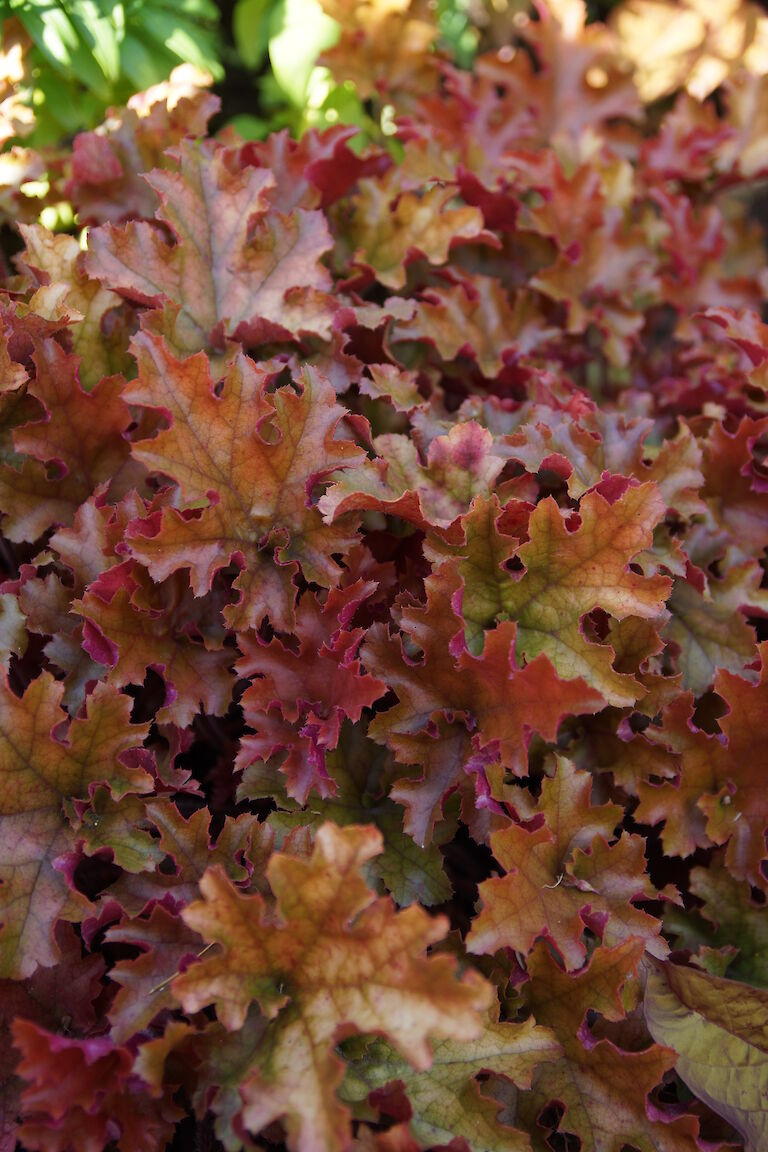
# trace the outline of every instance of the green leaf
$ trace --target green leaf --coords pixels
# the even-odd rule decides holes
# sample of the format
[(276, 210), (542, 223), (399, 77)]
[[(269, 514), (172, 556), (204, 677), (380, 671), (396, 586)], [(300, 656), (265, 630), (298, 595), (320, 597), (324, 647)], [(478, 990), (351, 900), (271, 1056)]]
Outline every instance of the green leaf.
[(119, 42), (125, 33), (123, 8), (120, 4), (106, 5), (111, 11), (107, 14), (101, 10), (101, 6), (93, 0), (78, 0), (78, 3), (71, 5), (71, 19), (77, 31), (79, 39), (84, 48), (91, 53), (108, 85), (113, 85), (117, 82), (120, 72)]
[(676, 1070), (692, 1092), (733, 1125), (745, 1139), (745, 1152), (764, 1152), (768, 1142), (768, 992), (690, 968), (663, 963), (650, 973), (646, 987), (645, 1010), (649, 1030), (656, 1042), (674, 1049), (678, 1056)]
[(104, 99), (108, 99), (109, 89), (104, 74), (88, 44), (83, 42), (78, 29), (63, 5), (53, 3), (43, 6), (22, 6), (17, 13), (39, 52), (50, 67), (59, 72), (77, 77), (80, 82)]
[(149, 7), (142, 13), (141, 28), (152, 40), (181, 61), (190, 63), (203, 70), (209, 71), (216, 79), (220, 79), (223, 73), (215, 53), (213, 40), (205, 30), (191, 22), (180, 19), (177, 14)]
[(336, 787), (335, 795), (324, 798), (312, 793), (305, 811), (286, 794), (284, 776), (272, 766), (258, 762), (247, 767), (238, 792), (238, 799), (273, 798), (278, 810), (270, 815), (269, 822), (275, 831), (278, 846), (295, 827), (308, 826), (314, 831), (325, 820), (343, 827), (352, 824), (374, 824), (382, 834), (383, 850), (366, 864), (365, 874), (371, 885), (381, 880), (399, 905), (406, 906), (418, 902), (426, 906), (441, 904), (451, 897), (451, 886), (445, 874), (439, 846), (451, 839), (455, 832), (455, 821), (447, 820), (438, 826), (434, 841), (423, 849), (403, 829), (403, 809), (385, 794), (392, 774), (400, 777), (404, 771), (384, 751), (365, 738), (359, 730), (347, 724), (343, 727), (339, 747), (327, 755), (327, 770)]
[(375, 1040), (359, 1060), (351, 1063), (341, 1093), (343, 1099), (360, 1103), (371, 1092), (398, 1081), (404, 1085), (413, 1114), (410, 1123), (411, 1133), (426, 1147), (448, 1144), (457, 1138), (466, 1142), (471, 1152), (523, 1152), (531, 1147), (527, 1136), (499, 1121), (500, 1104), (482, 1093), (475, 1077), (485, 1071), (503, 1077), (519, 1087), (530, 1088), (532, 1073), (539, 1064), (556, 1060), (561, 1048), (550, 1030), (536, 1025), (530, 1018), (523, 1023), (499, 1022), (490, 1016), (482, 1034), (474, 1041), (440, 1041), (433, 1044), (433, 1062), (428, 1071), (417, 1071), (384, 1040)]
[(235, 45), (244, 66), (257, 71), (262, 65), (268, 44), (270, 11), (273, 6), (273, 0), (238, 0), (233, 13), (232, 26)]
[(93, 790), (90, 804), (79, 817), (69, 803), (65, 804), (65, 809), (85, 850), (86, 855), (91, 856), (105, 849), (109, 849), (115, 863), (125, 871), (135, 873), (154, 871), (166, 855), (158, 839), (152, 836), (147, 829), (149, 822), (146, 815), (144, 801), (137, 796), (129, 795), (115, 801), (106, 788), (99, 786)]
[(220, 79), (223, 74), (219, 61), (218, 8), (204, 0), (11, 0), (6, 6), (21, 22), (35, 45), (30, 57), (34, 67), (36, 130), (28, 142), (37, 147), (56, 142), (59, 138), (96, 125), (102, 119), (108, 106), (125, 102), (135, 92), (164, 81), (176, 65), (186, 61)]
[(270, 125), (261, 117), (242, 112), (227, 121), (227, 127), (231, 127), (235, 131), (245, 140), (263, 140), (269, 135)]
[(674, 946), (695, 951), (699, 948), (718, 949), (732, 947), (736, 952), (729, 966), (728, 975), (751, 984), (768, 988), (768, 921), (764, 905), (753, 902), (749, 885), (732, 878), (720, 858), (714, 857), (708, 868), (698, 867), (691, 871), (690, 892), (704, 903), (694, 911), (670, 906), (664, 918), (665, 932), (677, 938)]
[(165, 63), (168, 71), (172, 69), (174, 62), (172, 57), (164, 52), (160, 54), (155, 44), (144, 44), (139, 30), (132, 30), (126, 36), (120, 47), (121, 61), (121, 70), (123, 75), (131, 77), (134, 85), (139, 89), (149, 88), (158, 81), (158, 67)]
[(303, 109), (310, 77), (320, 53), (335, 44), (339, 35), (339, 25), (324, 13), (317, 0), (284, 0), (275, 13), (279, 30), (269, 40), (269, 52), (273, 73), (279, 85), (294, 105)]

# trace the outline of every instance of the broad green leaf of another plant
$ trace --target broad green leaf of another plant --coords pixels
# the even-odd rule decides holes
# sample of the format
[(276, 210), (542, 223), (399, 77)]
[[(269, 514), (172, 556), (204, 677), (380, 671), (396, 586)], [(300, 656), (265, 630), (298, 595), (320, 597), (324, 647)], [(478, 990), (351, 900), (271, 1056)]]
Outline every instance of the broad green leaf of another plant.
[(337, 22), (325, 14), (317, 0), (279, 0), (272, 19), (276, 29), (269, 40), (269, 55), (273, 73), (280, 87), (294, 105), (304, 108), (310, 78), (318, 58), (323, 51), (333, 46), (338, 39), (340, 30)]
[(650, 972), (646, 988), (645, 1009), (649, 1029), (657, 1042), (675, 1050), (678, 1056), (676, 1071), (694, 1093), (740, 1132), (745, 1141), (745, 1152), (764, 1152), (768, 1138), (768, 992), (691, 968), (665, 964)]
[(238, 0), (233, 9), (232, 24), (233, 37), (240, 59), (247, 68), (256, 70), (261, 66), (267, 47), (269, 32), (269, 16), (273, 6), (270, 0)]

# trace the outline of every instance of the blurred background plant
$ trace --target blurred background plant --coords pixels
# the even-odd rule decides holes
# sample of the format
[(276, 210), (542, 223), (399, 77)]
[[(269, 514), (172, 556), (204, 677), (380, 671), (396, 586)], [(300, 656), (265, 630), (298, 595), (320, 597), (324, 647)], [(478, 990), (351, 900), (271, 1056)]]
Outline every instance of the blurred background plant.
[(309, 129), (345, 124), (358, 128), (352, 147), (359, 151), (372, 141), (397, 153), (396, 133), (422, 98), (432, 97), (447, 62), (466, 72), (483, 53), (522, 54), (538, 60), (531, 73), (532, 84), (543, 66), (558, 72), (558, 92), (578, 99), (580, 90), (568, 86), (588, 54), (596, 65), (586, 72), (587, 87), (608, 83), (605, 67), (626, 76), (644, 104), (660, 104), (683, 90), (699, 102), (734, 79), (729, 98), (741, 117), (766, 116), (763, 91), (739, 80), (768, 74), (768, 18), (763, 5), (749, 0), (513, 0), (220, 0), (0, 0), (2, 39), (0, 67), (0, 212), (18, 216), (19, 190), (37, 202), (50, 227), (71, 229), (75, 219), (61, 191), (66, 185), (67, 171), (55, 172), (57, 146), (61, 157), (76, 135), (104, 123), (109, 108), (126, 104), (133, 94), (163, 83), (179, 65), (186, 65), (185, 83), (210, 84), (222, 103), (213, 129), (232, 128), (246, 139), (259, 140), (282, 128), (298, 138)]
[[(210, 76), (223, 103), (222, 121), (229, 121), (246, 138), (260, 139), (284, 127), (297, 137), (309, 128), (347, 122), (359, 127), (360, 143), (391, 134), (392, 109), (385, 92), (407, 71), (410, 80), (425, 57), (445, 57), (463, 70), (471, 67), (476, 54), (510, 45), (522, 21), (536, 18), (536, 4), (526, 0), (222, 0), (2, 0), (3, 52), (0, 62), (0, 145), (19, 142), (35, 148), (63, 141), (102, 122), (109, 107), (125, 104), (131, 95), (164, 81), (176, 66), (187, 63)], [(545, 6), (573, 24), (573, 14), (581, 8), (589, 22), (607, 19), (646, 102), (662, 98), (683, 87), (701, 100), (737, 66), (762, 75), (768, 71), (768, 21), (761, 5), (747, 0), (621, 0), (554, 0)]]
[(38, 147), (53, 143), (102, 121), (109, 106), (124, 104), (132, 94), (165, 80), (178, 64), (189, 63), (218, 79), (223, 79), (218, 5), (211, 0), (4, 0), (4, 52), (11, 51), (16, 62), (17, 103), (33, 111), (26, 143)]

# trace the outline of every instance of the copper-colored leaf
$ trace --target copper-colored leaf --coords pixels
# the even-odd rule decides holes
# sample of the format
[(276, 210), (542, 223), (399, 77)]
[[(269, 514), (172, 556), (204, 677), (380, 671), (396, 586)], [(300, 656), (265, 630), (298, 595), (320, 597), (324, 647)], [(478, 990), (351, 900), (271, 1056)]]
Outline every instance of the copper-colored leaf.
[(241, 600), (227, 610), (228, 623), (239, 628), (256, 627), (267, 614), (275, 627), (288, 631), (292, 627), (295, 592), (291, 579), (299, 564), (306, 577), (327, 587), (337, 582), (340, 572), (331, 554), (347, 552), (352, 540), (343, 530), (325, 526), (310, 497), (312, 488), (334, 470), (359, 461), (363, 452), (349, 439), (335, 438), (345, 410), (338, 405), (332, 388), (310, 369), (303, 370), (300, 391), (288, 385), (271, 394), (267, 387), (274, 375), (240, 355), (228, 372), (219, 395), (215, 393), (204, 354), (178, 361), (159, 338), (141, 334), (134, 342), (140, 373), (126, 394), (130, 401), (171, 413), (172, 425), (153, 439), (139, 442), (132, 451), (147, 467), (171, 477), (179, 484), (184, 499), (199, 515), (171, 509), (135, 524), (130, 534), (132, 552), (147, 565), (155, 579), (162, 580), (177, 570), (190, 567), (192, 588), (197, 596), (208, 590), (214, 573), (234, 560), (244, 569), (233, 584)]
[(335, 1093), (342, 1076), (342, 1064), (333, 1052), (334, 1042), (352, 1032), (383, 1034), (415, 1067), (428, 1068), (432, 1059), (429, 1037), (473, 1038), (482, 1030), (480, 1011), (490, 1003), (490, 988), (474, 976), (457, 981), (452, 961), (446, 956), (424, 959), (425, 948), (443, 936), (447, 925), (442, 918), (432, 920), (417, 906), (397, 913), (389, 899), (376, 899), (358, 873), (361, 865), (381, 848), (380, 836), (370, 828), (351, 826), (342, 830), (329, 823), (320, 828), (310, 859), (294, 858), (284, 853), (273, 856), (267, 873), (277, 901), (277, 920), (267, 912), (262, 897), (239, 894), (219, 870), (209, 871), (200, 883), (204, 899), (186, 910), (183, 919), (206, 939), (219, 945), (218, 954), (192, 966), (174, 982), (174, 991), (188, 1011), (214, 1002), (220, 1019), (231, 1030), (243, 1025), (249, 1003), (255, 999), (271, 1021), (251, 1072), (243, 1086), (243, 1125), (255, 1134), (273, 1120), (284, 1116), (290, 1145), (301, 1151), (343, 1148), (349, 1137), (349, 1120)]

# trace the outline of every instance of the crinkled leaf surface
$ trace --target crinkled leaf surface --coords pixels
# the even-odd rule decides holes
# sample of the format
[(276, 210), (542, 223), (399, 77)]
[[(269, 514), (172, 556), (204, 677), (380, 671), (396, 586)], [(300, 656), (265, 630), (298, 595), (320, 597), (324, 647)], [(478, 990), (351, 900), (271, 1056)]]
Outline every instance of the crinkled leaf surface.
[(402, 809), (394, 802), (394, 789), (388, 791), (392, 778), (398, 779), (403, 770), (389, 753), (366, 738), (360, 728), (346, 724), (340, 734), (339, 745), (325, 759), (327, 795), (311, 793), (303, 810), (287, 793), (287, 782), (280, 781), (280, 773), (285, 774), (285, 761), (278, 771), (269, 764), (254, 762), (245, 771), (237, 794), (242, 799), (274, 799), (278, 810), (267, 818), (270, 826), (283, 835), (298, 827), (316, 827), (327, 819), (340, 826), (369, 823), (379, 830), (383, 839), (382, 851), (364, 865), (364, 874), (373, 882), (382, 881), (398, 905), (404, 906), (417, 902), (427, 906), (443, 903), (451, 897), (451, 886), (446, 875), (438, 844), (451, 837), (456, 821), (446, 821), (437, 838), (424, 846), (403, 828), (404, 816)]
[(169, 244), (162, 229), (146, 221), (130, 222), (121, 229), (107, 224), (91, 233), (88, 272), (140, 303), (158, 304), (167, 299), (182, 308), (176, 327), (176, 347), (183, 355), (208, 345), (220, 330), (236, 336), (250, 332), (261, 338), (304, 330), (328, 333), (333, 306), (328, 298), (319, 309), (313, 301), (331, 286), (329, 274), (318, 260), (331, 247), (331, 238), (322, 212), (297, 209), (285, 217), (271, 207), (268, 196), (275, 180), (266, 168), (229, 169), (224, 151), (210, 144), (185, 142), (178, 147), (178, 170), (155, 170), (147, 179), (162, 201), (156, 217), (171, 230), (175, 243)]
[[(77, 22), (88, 0), (43, 11), (36, 48), (18, 21), (5, 21), (0, 49), (0, 217), (0, 661), (7, 676), (0, 688), (0, 1152), (203, 1146), (234, 1152), (264, 1144), (308, 1152), (417, 1152), (429, 1148), (682, 1152), (744, 1144), (735, 1126), (674, 1072), (675, 1051), (652, 1041), (640, 1004), (646, 974), (671, 953), (677, 980), (715, 980), (686, 1015), (735, 1040), (717, 1011), (766, 987), (765, 649), (768, 524), (768, 355), (763, 187), (768, 170), (768, 20), (752, 0), (622, 0), (607, 23), (580, 0), (484, 4), (325, 0), (319, 20), (339, 41), (319, 59), (288, 130), (242, 141), (230, 123), (204, 138), (218, 99), (191, 65), (109, 113), (105, 123), (51, 148), (16, 132), (76, 115), (34, 61), (68, 27), (105, 49), (103, 20)], [(284, 79), (292, 43), (305, 49), (304, 0), (276, 9), (272, 61)], [(132, 16), (118, 46), (138, 78), (146, 65)], [(153, 16), (156, 42), (179, 48), (172, 16)], [(258, 77), (259, 112), (273, 95)]]
[(675, 935), (677, 946), (696, 950), (702, 946), (710, 948), (729, 948), (733, 950), (728, 975), (754, 985), (768, 988), (768, 921), (763, 913), (763, 905), (755, 900), (750, 885), (733, 879), (721, 860), (714, 859), (708, 868), (692, 868), (690, 890), (703, 905), (695, 911), (670, 908), (665, 917), (665, 927)]
[(70, 525), (79, 506), (105, 481), (118, 496), (142, 479), (143, 470), (130, 463), (129, 445), (124, 435), (131, 422), (131, 412), (123, 396), (124, 383), (120, 377), (103, 377), (88, 394), (78, 380), (77, 358), (66, 354), (54, 340), (38, 344), (35, 353), (37, 373), (30, 391), (43, 408), (40, 417), (14, 430), (14, 447), (23, 459), (21, 470), (4, 464), (0, 470), (0, 510), (6, 513), (3, 530), (8, 539), (34, 541), (51, 525)]
[(30, 684), (21, 700), (13, 694), (5, 682), (0, 688), (2, 734), (0, 738), (0, 773), (3, 782), (0, 820), (2, 831), (0, 910), (3, 926), (0, 938), (1, 974), (19, 979), (32, 973), (38, 965), (51, 966), (59, 957), (52, 930), (57, 917), (76, 921), (88, 911), (88, 901), (70, 885), (66, 866), (56, 867), (61, 858), (75, 848), (75, 834), (63, 810), (64, 801), (73, 797), (87, 799), (91, 783), (106, 782), (115, 796), (151, 790), (151, 776), (139, 765), (124, 761), (127, 753), (140, 747), (149, 727), (130, 724), (130, 700), (110, 687), (101, 684), (90, 699), (84, 716), (73, 719), (63, 735), (58, 729), (67, 719), (60, 703), (63, 689), (45, 672)]
[(480, 1010), (489, 1004), (489, 987), (477, 978), (456, 979), (453, 962), (447, 957), (424, 958), (425, 947), (444, 936), (446, 921), (430, 918), (416, 906), (397, 913), (388, 899), (376, 899), (359, 874), (360, 866), (381, 848), (381, 838), (373, 829), (357, 826), (340, 829), (328, 823), (319, 830), (310, 859), (293, 858), (285, 853), (273, 856), (267, 873), (277, 901), (278, 922), (268, 918), (262, 897), (241, 895), (218, 870), (209, 871), (200, 883), (204, 899), (184, 911), (185, 922), (207, 940), (221, 945), (219, 953), (192, 966), (174, 981), (174, 992), (188, 1011), (214, 1002), (221, 1022), (231, 1030), (243, 1025), (250, 1001), (256, 1000), (271, 1021), (255, 1068), (243, 1085), (243, 1124), (254, 1133), (278, 1117), (285, 1117), (290, 1143), (300, 1150), (342, 1148), (348, 1138), (348, 1118), (335, 1093), (343, 1070), (332, 1050), (335, 1041), (352, 1032), (377, 1032), (386, 1036), (415, 1067), (428, 1067), (432, 1058), (429, 1036), (471, 1039), (482, 1030)]
[(336, 431), (346, 411), (337, 404), (332, 387), (307, 368), (297, 388), (287, 385), (270, 394), (267, 388), (272, 375), (241, 355), (227, 373), (220, 395), (215, 394), (206, 357), (201, 354), (183, 361), (177, 360), (158, 337), (140, 336), (135, 343), (140, 375), (127, 391), (128, 400), (170, 413), (171, 427), (133, 448), (134, 455), (149, 468), (176, 480), (186, 502), (200, 514), (170, 510), (134, 527), (131, 547), (157, 580), (188, 567), (196, 596), (208, 590), (214, 573), (234, 559), (245, 569), (234, 583), (242, 598), (226, 612), (230, 624), (239, 627), (257, 626), (267, 614), (278, 629), (291, 629), (295, 592), (291, 580), (299, 563), (306, 577), (327, 586), (336, 582), (339, 570), (331, 553), (348, 551), (352, 539), (340, 528), (327, 527), (307, 496), (313, 486), (342, 464), (358, 462), (363, 452), (349, 439), (336, 439)]
[(591, 775), (574, 770), (568, 761), (560, 759), (554, 779), (545, 778), (537, 812), (545, 818), (532, 832), (514, 823), (491, 835), (491, 849), (506, 874), (480, 884), (481, 906), (466, 942), (470, 951), (480, 953), (511, 947), (526, 954), (540, 935), (550, 939), (570, 970), (582, 966), (587, 954), (582, 938), (585, 924), (601, 923), (603, 940), (612, 945), (628, 937), (645, 937), (649, 951), (664, 956), (667, 950), (664, 942), (657, 939), (661, 924), (632, 905), (633, 900), (655, 895), (646, 873), (642, 838), (625, 834), (613, 844), (608, 843), (622, 810), (613, 804), (590, 807)]
[(342, 513), (363, 509), (395, 514), (421, 528), (439, 528), (450, 534), (451, 525), (466, 510), (475, 496), (488, 496), (503, 466), (503, 458), (493, 453), (493, 439), (487, 430), (471, 422), (455, 425), (446, 436), (437, 437), (429, 446), (426, 466), (421, 463), (414, 442), (401, 435), (383, 435), (373, 442), (378, 458), (343, 474), (321, 499), (318, 505), (330, 524)]
[(488, 634), (482, 656), (472, 656), (464, 645), (460, 620), (453, 605), (460, 588), (456, 572), (447, 565), (427, 580), (427, 604), (403, 608), (400, 627), (415, 646), (422, 649), (423, 659), (418, 663), (405, 656), (401, 640), (388, 636), (380, 624), (372, 626), (362, 652), (365, 664), (392, 687), (398, 695), (398, 705), (375, 718), (369, 731), (374, 738), (383, 740), (423, 732), (426, 741), (431, 724), (442, 714), (463, 714), (474, 736), (473, 743), (478, 751), (490, 746), (513, 772), (524, 775), (527, 747), (533, 732), (554, 740), (561, 717), (568, 712), (591, 712), (600, 708), (600, 696), (589, 689), (583, 680), (560, 680), (548, 658), (542, 654), (520, 669), (515, 662), (516, 625), (506, 622)]
[(540, 503), (531, 515), (528, 527), (530, 539), (516, 553), (526, 569), (519, 579), (511, 578), (502, 590), (503, 611), (518, 624), (516, 651), (530, 660), (544, 652), (562, 677), (581, 677), (613, 704), (631, 703), (640, 693), (630, 676), (614, 671), (610, 647), (589, 642), (581, 629), (582, 616), (598, 607), (620, 619), (630, 615), (653, 619), (662, 612), (671, 582), (662, 575), (646, 577), (629, 568), (636, 555), (651, 543), (652, 531), (664, 511), (664, 503), (654, 484), (631, 486), (612, 504), (597, 492), (586, 494), (579, 507), (579, 524), (569, 527), (554, 500), (550, 498)]
[(478, 1039), (457, 1044), (450, 1039), (434, 1043), (432, 1064), (427, 1072), (417, 1072), (385, 1041), (375, 1041), (359, 1061), (351, 1065), (342, 1089), (347, 1099), (381, 1089), (396, 1081), (403, 1083), (412, 1112), (409, 1128), (418, 1141), (426, 1147), (457, 1138), (465, 1140), (472, 1152), (521, 1152), (529, 1147), (528, 1136), (499, 1120), (500, 1104), (485, 1095), (476, 1078), (482, 1072), (504, 1077), (519, 1087), (529, 1087), (533, 1072), (540, 1063), (554, 1060), (561, 1051), (551, 1032), (538, 1026), (530, 1018), (522, 1023), (501, 1022), (489, 1019)]
[(99, 1152), (116, 1129), (122, 1142), (128, 1143), (139, 1152), (152, 1152), (170, 1133), (175, 1111), (166, 1100), (154, 1099), (141, 1090), (140, 1083), (131, 1075), (132, 1057), (127, 1049), (114, 1046), (106, 1037), (81, 1040), (52, 1034), (30, 1021), (18, 1019), (13, 1028), (14, 1044), (23, 1053), (18, 1071), (28, 1083), (21, 1100), (28, 1119), (19, 1131), (20, 1139), (30, 1147), (46, 1148), (63, 1152), (75, 1142), (86, 1152)]
[(599, 948), (582, 971), (571, 975), (563, 971), (541, 942), (528, 961), (527, 1001), (538, 1023), (551, 1028), (564, 1050), (559, 1062), (543, 1065), (535, 1072), (532, 1095), (522, 1100), (524, 1118), (532, 1125), (543, 1108), (557, 1100), (566, 1108), (558, 1129), (575, 1135), (596, 1152), (621, 1152), (628, 1143), (643, 1152), (697, 1152), (696, 1123), (689, 1117), (671, 1119), (649, 1103), (648, 1094), (676, 1062), (672, 1049), (655, 1044), (641, 1051), (623, 1051), (607, 1039), (595, 1040), (585, 1021), (586, 1014), (597, 1012), (610, 1021), (622, 1020), (624, 1013), (621, 997), (622, 986), (631, 979), (643, 952), (643, 942), (630, 939), (613, 949)]

